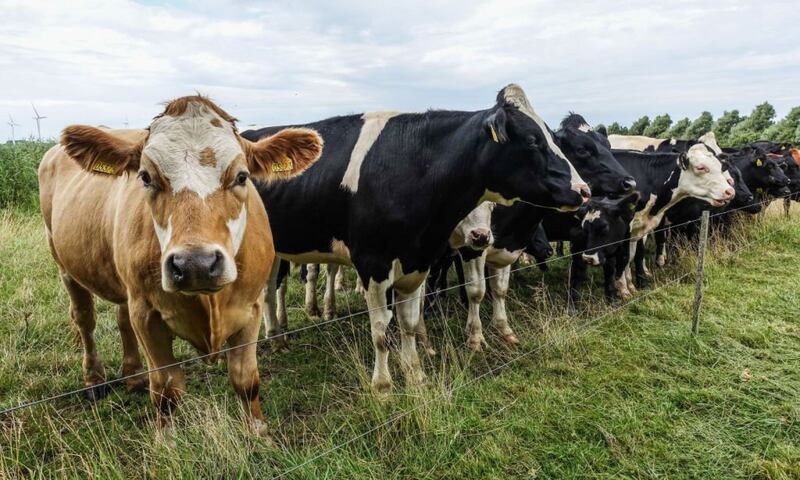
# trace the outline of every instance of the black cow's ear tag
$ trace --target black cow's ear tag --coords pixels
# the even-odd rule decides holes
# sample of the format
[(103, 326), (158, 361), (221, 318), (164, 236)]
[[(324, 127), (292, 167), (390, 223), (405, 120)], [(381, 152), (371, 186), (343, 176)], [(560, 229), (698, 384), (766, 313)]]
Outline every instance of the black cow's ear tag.
[(629, 209), (632, 211), (636, 209), (636, 203), (630, 203), (629, 205)]
[(290, 157), (286, 156), (280, 161), (275, 162), (271, 165), (271, 169), (273, 173), (278, 173), (285, 172), (293, 170), (294, 166), (293, 161)]
[(114, 175), (116, 170), (113, 166), (107, 163), (98, 161), (94, 163), (92, 167), (92, 171), (109, 175)]
[(499, 139), (498, 138), (497, 133), (493, 125), (489, 125), (490, 130), (492, 138), (492, 139), (495, 143), (499, 143)]
[(763, 161), (761, 159), (757, 159), (756, 164), (757, 167), (762, 167), (763, 165)]

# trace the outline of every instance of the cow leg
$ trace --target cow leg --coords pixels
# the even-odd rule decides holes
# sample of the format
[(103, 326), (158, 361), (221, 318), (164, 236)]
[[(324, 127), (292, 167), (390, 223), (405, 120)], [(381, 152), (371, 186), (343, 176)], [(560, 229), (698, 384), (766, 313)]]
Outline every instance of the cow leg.
[[(96, 323), (95, 305), (93, 295), (66, 273), (62, 273), (61, 277), (70, 298), (70, 316), (74, 326), (77, 330), (78, 336), (83, 347), (83, 359), (82, 364), (84, 385), (88, 387), (103, 383), (106, 379), (104, 368), (96, 350), (94, 335)], [(105, 397), (108, 388), (98, 387), (86, 391), (85, 395), (88, 400), (95, 401)]]
[(288, 325), (288, 317), (286, 305), (286, 296), (288, 288), (288, 276), (282, 279), (278, 279), (279, 283), (276, 294), (276, 318), (281, 332), (286, 332)]
[(497, 269), (489, 266), (490, 284), (492, 293), (493, 315), (492, 322), (494, 326), (499, 332), (507, 344), (511, 345), (515, 345), (520, 343), (509, 324), (506, 309), (505, 301), (509, 287), (511, 265), (501, 268)]
[(357, 274), (356, 284), (354, 288), (354, 289), (356, 293), (361, 295), (366, 296), (366, 292), (367, 293), (360, 275)]
[(319, 264), (309, 264), (307, 267), (307, 274), (305, 286), (305, 311), (309, 317), (319, 317), (320, 313), (317, 302), (316, 290), (319, 271)]
[(636, 253), (634, 257), (634, 261), (636, 278), (636, 287), (639, 289), (644, 289), (648, 287), (649, 283), (647, 278), (647, 274), (645, 266), (645, 252), (644, 239), (637, 241), (637, 246)]
[(267, 429), (261, 409), (259, 395), (259, 388), (260, 382), (256, 356), (259, 325), (257, 320), (261, 310), (261, 305), (257, 303), (253, 307), (253, 320), (246, 322), (244, 328), (230, 336), (228, 340), (228, 345), (231, 349), (226, 352), (228, 373), (230, 381), (235, 391), (241, 400), (247, 421), (259, 436), (268, 437)]
[(380, 282), (370, 279), (365, 296), (370, 318), (372, 340), (375, 353), (375, 361), (372, 379), (372, 387), (379, 394), (389, 393), (392, 381), (388, 366), (388, 347), (386, 339), (386, 331), (393, 315), (387, 305), (386, 294), (391, 283), (388, 279)]
[(397, 297), (396, 309), (401, 338), (401, 349), (400, 353), (401, 365), (406, 374), (407, 382), (413, 385), (424, 383), (425, 375), (422, 369), (416, 347), (416, 339), (417, 339), (421, 297), (424, 293), (424, 288), (421, 284), (417, 289), (409, 293), (395, 290)]
[(482, 325), (480, 317), (480, 305), (485, 294), (486, 285), (484, 272), (486, 255), (485, 253), (480, 256), (468, 261), (461, 261), (464, 274), (464, 281), (459, 283), (464, 284), (468, 302), (468, 313), (466, 326), (467, 342), (468, 348), (473, 351), (481, 351), (486, 342), (485, 338), (482, 332)]
[(323, 315), (323, 320), (332, 320), (336, 315), (336, 303), (335, 292), (340, 289), (335, 287), (336, 282), (339, 277), (339, 273), (341, 269), (338, 264), (327, 264), (327, 270), (326, 287), (324, 296)]
[[(580, 290), (583, 284), (586, 279), (587, 265), (583, 259), (576, 255), (571, 257), (570, 265), (569, 286), (568, 290), (567, 309), (570, 315), (575, 315), (577, 312), (577, 306), (580, 302), (580, 298), (581, 294)], [(584, 247), (582, 246), (579, 248), (574, 248), (573, 251), (582, 251)]]
[(419, 320), (416, 328), (417, 338), (424, 348), (425, 352), (428, 356), (435, 356), (437, 351), (433, 348), (428, 336), (424, 318), (427, 282), (424, 282), (420, 287), (419, 293), (420, 299), (420, 305)]
[(149, 371), (149, 386), (150, 398), (157, 411), (157, 428), (163, 428), (171, 426), (171, 416), (186, 389), (184, 372), (180, 366), (174, 365), (176, 361), (173, 352), (173, 343), (174, 335), (161, 317), (160, 313), (149, 308), (142, 300), (129, 300), (130, 319), (134, 330), (141, 343), (147, 362)]
[(264, 314), (264, 318), (266, 337), (270, 339), (272, 350), (276, 352), (284, 352), (288, 351), (287, 337), (283, 334), (283, 329), (277, 315), (277, 287), (279, 268), (279, 261), (274, 262), (269, 281), (265, 290)]
[(344, 289), (344, 267), (338, 266), (337, 271), (336, 270), (334, 289), (337, 293)]
[(605, 297), (608, 302), (613, 304), (616, 299), (618, 293), (615, 280), (616, 266), (612, 258), (607, 258), (603, 266), (604, 278), (604, 291)]
[(562, 241), (557, 241), (556, 244), (556, 255), (559, 257), (563, 257), (565, 252), (564, 247), (564, 242)]
[(666, 248), (667, 238), (667, 230), (657, 230), (654, 232), (654, 236), (656, 244), (656, 266), (662, 267), (666, 264), (667, 258), (667, 252)]
[(147, 387), (147, 378), (145, 375), (131, 376), (142, 370), (142, 364), (140, 355), (138, 342), (130, 322), (128, 307), (126, 304), (118, 305), (117, 314), (117, 324), (120, 332), (123, 351), (122, 377), (130, 377), (125, 380), (126, 388), (127, 392), (142, 391)]

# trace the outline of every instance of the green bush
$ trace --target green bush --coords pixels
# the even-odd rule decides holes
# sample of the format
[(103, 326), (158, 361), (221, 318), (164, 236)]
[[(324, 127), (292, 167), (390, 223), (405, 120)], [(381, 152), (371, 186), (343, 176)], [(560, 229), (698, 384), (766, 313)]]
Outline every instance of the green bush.
[(29, 210), (36, 209), (38, 205), (38, 192), (37, 169), (43, 155), (54, 143), (50, 142), (29, 142), (21, 141), (14, 144), (6, 144), (0, 145), (0, 208), (14, 207)]

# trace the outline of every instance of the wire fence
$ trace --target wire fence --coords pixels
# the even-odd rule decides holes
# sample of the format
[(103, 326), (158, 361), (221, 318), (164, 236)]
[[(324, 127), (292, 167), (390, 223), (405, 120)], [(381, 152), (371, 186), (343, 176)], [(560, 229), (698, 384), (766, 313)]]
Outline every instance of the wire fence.
[[(263, 343), (270, 340), (322, 327), (326, 325), (351, 319), (377, 310), (377, 308), (367, 309), (300, 327), (286, 332), (230, 347), (224, 348), (218, 351), (192, 357), (165, 365), (112, 379), (93, 385), (84, 387), (22, 403), (0, 411), (0, 417), (39, 405), (52, 402), (93, 390), (100, 389), (162, 370), (177, 367), (218, 356), (233, 350)], [(560, 256), (549, 258), (543, 261), (522, 266), (509, 270), (509, 274), (526, 270), (546, 264), (566, 259), (570, 259), (587, 251), (581, 250)], [(700, 218), (680, 223), (668, 225), (653, 230), (650, 234), (668, 231), (699, 222)], [(421, 297), (424, 298), (469, 285), (473, 280), (424, 293)], [(603, 318), (633, 302), (646, 297), (664, 287), (660, 287), (640, 295), (619, 307), (598, 317)], [(711, 218), (728, 215), (744, 209), (751, 208), (753, 204), (726, 210), (710, 215)], [(634, 239), (627, 238), (592, 247), (592, 251), (620, 244), (629, 243)], [(772, 197), (754, 203), (763, 206), (780, 199), (790, 198), (791, 195)], [(415, 300), (420, 297), (412, 297), (386, 304), (388, 308)], [(492, 275), (487, 275), (477, 281), (491, 279), (504, 273)], [(681, 279), (692, 274), (687, 272)]]

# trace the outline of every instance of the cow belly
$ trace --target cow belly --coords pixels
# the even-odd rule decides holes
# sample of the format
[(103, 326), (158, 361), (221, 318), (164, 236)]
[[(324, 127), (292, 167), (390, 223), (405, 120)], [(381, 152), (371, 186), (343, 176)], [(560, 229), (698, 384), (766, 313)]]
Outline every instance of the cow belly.
[(515, 262), (525, 250), (523, 249), (512, 251), (504, 249), (497, 249), (490, 247), (487, 252), (486, 264), (496, 268), (502, 268)]

